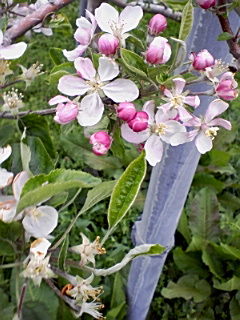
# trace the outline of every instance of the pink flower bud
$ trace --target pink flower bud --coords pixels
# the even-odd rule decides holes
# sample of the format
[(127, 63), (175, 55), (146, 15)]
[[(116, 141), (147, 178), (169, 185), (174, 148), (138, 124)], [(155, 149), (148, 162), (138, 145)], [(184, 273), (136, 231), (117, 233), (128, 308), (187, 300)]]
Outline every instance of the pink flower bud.
[(216, 2), (218, 1), (215, 0), (198, 0), (196, 1), (198, 5), (204, 9), (207, 9), (213, 6), (216, 6)]
[(91, 136), (89, 142), (94, 145), (93, 146), (92, 150), (96, 155), (101, 156), (107, 153), (111, 146), (112, 140), (108, 133), (104, 131), (100, 131), (98, 132), (97, 132), (92, 135)]
[(208, 67), (213, 66), (215, 63), (215, 61), (213, 57), (208, 51), (204, 49), (205, 50), (200, 51), (197, 55), (194, 53), (192, 53), (193, 59), (193, 68), (196, 70), (204, 70)]
[(216, 87), (216, 93), (218, 96), (219, 97), (226, 100), (231, 100), (235, 99), (238, 95), (237, 90), (234, 89), (237, 88), (238, 85), (234, 78), (233, 74), (231, 72), (227, 72), (222, 75), (222, 76), (219, 83)]
[(114, 55), (116, 52), (117, 48), (119, 45), (119, 41), (117, 38), (110, 34), (104, 34), (99, 38), (98, 45), (99, 49), (102, 54), (109, 55)]
[(162, 64), (168, 61), (171, 55), (171, 48), (169, 44), (167, 42), (169, 41), (163, 37), (156, 37), (151, 43), (146, 53), (146, 60), (151, 64)]
[(153, 16), (149, 22), (149, 33), (152, 35), (156, 35), (165, 30), (167, 26), (167, 22), (166, 18), (162, 15), (161, 14), (157, 14)]
[(143, 111), (137, 111), (133, 119), (128, 122), (129, 127), (135, 132), (139, 132), (145, 130), (148, 126), (148, 118), (149, 118), (147, 113)]
[(121, 102), (117, 108), (118, 117), (123, 120), (127, 122), (131, 120), (132, 120), (136, 113), (135, 105), (129, 102), (122, 102), (122, 104)]
[(58, 123), (63, 125), (68, 123), (74, 120), (76, 117), (78, 113), (78, 106), (75, 104), (71, 102), (69, 102), (65, 104), (63, 103), (59, 103), (57, 106), (56, 110), (56, 114), (54, 118), (54, 121)]

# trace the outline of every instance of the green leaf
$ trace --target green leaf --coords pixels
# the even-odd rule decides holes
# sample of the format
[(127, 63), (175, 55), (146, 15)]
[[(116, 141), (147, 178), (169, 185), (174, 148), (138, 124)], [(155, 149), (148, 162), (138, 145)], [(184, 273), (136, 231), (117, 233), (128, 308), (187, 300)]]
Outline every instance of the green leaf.
[(221, 192), (222, 191), (224, 187), (224, 183), (219, 180), (215, 179), (213, 175), (205, 173), (196, 173), (193, 180), (193, 186), (202, 187), (207, 187), (217, 192)]
[(139, 47), (140, 49), (145, 51), (146, 48), (145, 47), (141, 40), (136, 37), (132, 35), (128, 37), (127, 37), (126, 41), (132, 43), (135, 47)]
[(65, 261), (67, 256), (67, 252), (69, 245), (69, 235), (67, 234), (62, 244), (58, 258), (58, 265), (59, 269), (65, 271)]
[(181, 234), (189, 245), (190, 242), (191, 240), (191, 235), (190, 230), (188, 226), (188, 219), (185, 210), (183, 210), (179, 221), (177, 229)]
[(199, 280), (199, 279), (197, 275), (188, 275), (181, 277), (177, 282), (177, 283), (170, 281), (167, 287), (162, 289), (161, 293), (165, 298), (170, 299), (179, 298), (183, 298), (187, 300), (193, 299), (195, 303), (199, 303), (205, 301), (210, 296), (211, 292), (211, 287), (209, 284), (206, 280)]
[(213, 285), (214, 288), (221, 290), (228, 291), (239, 290), (240, 286), (240, 278), (234, 275), (231, 279), (226, 282), (221, 283), (217, 280), (213, 279), (214, 284)]
[(111, 147), (111, 151), (113, 152), (114, 156), (119, 158), (122, 159), (124, 158), (125, 154), (125, 150), (121, 136), (121, 132), (119, 126), (114, 133), (113, 137), (113, 141)]
[(230, 156), (229, 152), (224, 151), (215, 149), (212, 149), (209, 153), (209, 154), (211, 161), (211, 165), (216, 166), (223, 167), (227, 166), (229, 162)]
[(15, 255), (16, 251), (15, 245), (10, 240), (4, 239), (1, 237), (0, 238), (0, 256), (10, 256)]
[(71, 62), (64, 62), (64, 63), (57, 65), (52, 69), (50, 74), (49, 77), (49, 84), (54, 84), (58, 83), (59, 80), (62, 76), (67, 75), (75, 74), (76, 72), (75, 67), (74, 69), (74, 64)]
[(193, 20), (193, 9), (192, 0), (189, 0), (187, 4), (185, 5), (183, 10), (182, 15), (181, 23), (179, 33), (179, 39), (184, 41), (186, 39), (190, 32), (192, 28)]
[(72, 36), (72, 27), (69, 21), (67, 16), (65, 14), (61, 13), (55, 13), (49, 24), (49, 27), (53, 28), (56, 31), (61, 33), (66, 36)]
[(231, 300), (229, 305), (229, 309), (231, 318), (231, 320), (239, 320), (240, 310), (240, 306), (239, 302), (234, 295)]
[(46, 200), (45, 205), (52, 206), (52, 207), (56, 207), (66, 202), (68, 197), (68, 192), (66, 191), (62, 191), (64, 192), (61, 192), (57, 194), (47, 201)]
[(58, 48), (51, 47), (49, 50), (49, 53), (50, 57), (55, 65), (59, 65), (64, 63), (65, 61), (66, 63), (66, 60), (62, 52), (62, 49)]
[(140, 56), (133, 52), (123, 48), (121, 50), (121, 60), (126, 68), (137, 76), (142, 78), (146, 80), (148, 80), (147, 75), (147, 67), (144, 61)]
[(239, 259), (240, 259), (240, 250), (232, 246), (227, 245), (227, 244), (222, 243), (220, 244), (223, 250), (223, 252), (225, 252), (227, 254), (232, 256), (234, 260)]
[(136, 198), (142, 182), (145, 176), (147, 166), (145, 158), (145, 154), (143, 151), (142, 154), (129, 165), (123, 174), (118, 181), (113, 191), (110, 201), (108, 213), (108, 220), (109, 228), (111, 229), (117, 225), (123, 217), (124, 217)]
[(194, 236), (193, 236), (189, 245), (186, 251), (187, 252), (194, 252), (203, 250), (208, 244), (208, 241), (204, 240), (202, 237)]
[(126, 299), (124, 291), (123, 283), (123, 279), (120, 273), (118, 272), (115, 274), (113, 288), (111, 297), (111, 301), (110, 308), (115, 308), (121, 304), (122, 303), (124, 303), (126, 307)]
[(224, 32), (220, 34), (217, 38), (218, 41), (226, 41), (232, 38), (233, 38), (233, 34), (232, 36), (231, 34), (227, 32)]
[(101, 182), (100, 178), (93, 177), (90, 174), (79, 171), (71, 170), (58, 169), (53, 171), (47, 175), (41, 174), (43, 175), (36, 176), (28, 180), (24, 186), (19, 203), (18, 202), (17, 213), (30, 206), (35, 205), (42, 202), (60, 192), (73, 188), (90, 188), (96, 185)]
[(94, 205), (108, 197), (111, 196), (112, 193), (117, 181), (115, 180), (111, 181), (106, 181), (98, 184), (98, 185), (88, 192), (86, 200), (80, 212), (83, 213), (85, 212), (94, 206)]
[(8, 141), (13, 137), (15, 130), (13, 126), (9, 125), (1, 125), (0, 128), (0, 147), (5, 147)]
[(203, 250), (202, 256), (202, 260), (209, 268), (210, 272), (218, 278), (221, 278), (224, 274), (223, 268), (220, 260), (216, 254), (209, 247), (205, 250)]
[(8, 26), (8, 22), (9, 20), (7, 16), (3, 17), (4, 16), (1, 16), (0, 23), (0, 31), (1, 29), (4, 34)]
[(118, 307), (112, 308), (111, 308), (110, 312), (109, 310), (106, 316), (106, 320), (121, 320), (126, 319), (126, 308), (127, 310), (126, 302), (122, 302), (122, 303), (117, 306)]
[(218, 196), (218, 199), (221, 204), (222, 205), (227, 209), (229, 209), (233, 211), (233, 212), (239, 209), (240, 209), (240, 201), (239, 197), (234, 196), (232, 193), (228, 192), (224, 192), (224, 193)]
[(218, 207), (218, 201), (216, 196), (214, 192), (207, 188), (202, 188), (196, 195), (192, 201), (191, 206), (191, 214), (189, 214), (189, 226), (193, 235), (201, 238), (204, 240), (213, 241), (213, 242), (217, 240), (220, 232), (219, 226), (220, 218)]
[(0, 234), (3, 239), (11, 241), (12, 243), (16, 243), (16, 240), (20, 238), (22, 234), (22, 226), (20, 222), (16, 222), (16, 221), (10, 223), (6, 223), (0, 220)]

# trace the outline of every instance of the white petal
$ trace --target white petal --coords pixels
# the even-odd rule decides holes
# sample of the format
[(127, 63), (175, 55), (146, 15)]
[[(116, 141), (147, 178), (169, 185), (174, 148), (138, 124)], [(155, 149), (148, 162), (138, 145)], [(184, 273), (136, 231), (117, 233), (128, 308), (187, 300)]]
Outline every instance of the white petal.
[(161, 135), (160, 136), (163, 141), (167, 143), (170, 143), (170, 138), (171, 140), (172, 136), (179, 132), (185, 132), (186, 130), (185, 126), (184, 126), (178, 122), (174, 120), (168, 120), (170, 121), (166, 121), (165, 124), (167, 126), (165, 130), (165, 134)]
[[(84, 17), (81, 17), (77, 19), (76, 22), (77, 27), (86, 29), (90, 29), (91, 27), (91, 22)], [(89, 14), (89, 11), (88, 12)]]
[(29, 179), (27, 172), (23, 171), (19, 173), (18, 173), (14, 179), (12, 186), (14, 196), (17, 201), (19, 201), (22, 190), (25, 184)]
[(198, 132), (198, 130), (192, 130), (194, 131), (186, 132), (181, 132), (174, 134), (170, 140), (170, 144), (173, 146), (176, 146), (182, 144), (187, 143), (193, 140), (197, 134)]
[(91, 60), (89, 58), (85, 58), (79, 57), (74, 61), (74, 65), (77, 71), (79, 71), (81, 75), (84, 79), (91, 80), (93, 80), (94, 79), (96, 75), (96, 71)]
[(96, 124), (101, 120), (104, 109), (104, 106), (101, 99), (97, 93), (93, 93), (88, 95), (83, 98), (81, 102), (81, 106), (77, 118), (78, 121), (81, 126), (92, 126)]
[(102, 82), (111, 80), (115, 78), (119, 73), (119, 68), (117, 64), (110, 59), (105, 57), (100, 57), (99, 60), (99, 65), (98, 72), (100, 79)]
[(10, 145), (8, 145), (8, 146), (4, 148), (0, 148), (0, 164), (4, 162), (11, 154), (12, 153), (12, 149)]
[(184, 79), (180, 78), (176, 78), (174, 79), (173, 80), (173, 81), (175, 84), (176, 85), (175, 90), (176, 95), (177, 95), (181, 94), (185, 85), (186, 81)]
[(138, 144), (143, 142), (149, 138), (150, 134), (149, 129), (147, 129), (143, 131), (139, 132), (135, 132), (129, 127), (127, 123), (126, 123), (121, 126), (121, 134), (123, 138), (127, 141), (131, 143)]
[(5, 187), (10, 184), (13, 178), (13, 173), (7, 171), (6, 169), (0, 168), (0, 189), (1, 189)]
[(82, 79), (78, 77), (69, 75), (70, 76), (67, 75), (62, 77), (59, 80), (58, 86), (58, 90), (63, 93), (70, 96), (81, 95), (85, 94), (91, 87)]
[(74, 50), (68, 51), (65, 49), (62, 51), (64, 55), (68, 60), (69, 61), (73, 61), (79, 57), (83, 54), (87, 47), (87, 45), (78, 45)]
[(198, 96), (186, 96), (184, 99), (184, 103), (188, 104), (189, 105), (194, 107), (195, 108), (199, 106), (200, 102), (200, 100)]
[(195, 144), (198, 150), (201, 154), (204, 154), (212, 149), (213, 145), (212, 146), (212, 141), (210, 137), (206, 136), (204, 132), (202, 131), (200, 131), (195, 141)]
[(0, 47), (3, 41), (3, 33), (1, 29), (0, 30)]
[(220, 118), (215, 118), (215, 119), (209, 122), (208, 125), (209, 126), (221, 126), (228, 130), (231, 130), (232, 128), (232, 126), (230, 122), (224, 119)]
[(208, 108), (204, 117), (204, 120), (206, 124), (214, 118), (225, 111), (228, 108), (229, 104), (219, 99), (216, 99), (210, 103)]
[(139, 91), (135, 83), (130, 80), (126, 79), (117, 79), (101, 88), (103, 89), (106, 96), (113, 100), (115, 102), (126, 102), (124, 101), (130, 102), (136, 99), (137, 99), (138, 95), (139, 95)]
[(1, 46), (0, 49), (0, 58), (3, 58), (8, 60), (11, 59), (16, 59), (23, 55), (25, 51), (27, 48), (27, 44), (23, 42), (19, 42), (19, 43), (11, 45), (5, 47)]
[(151, 166), (155, 166), (159, 161), (160, 163), (163, 153), (163, 144), (158, 136), (152, 134), (146, 142), (144, 148), (146, 152), (146, 159), (149, 163)]
[(185, 109), (186, 108), (182, 106), (178, 106), (178, 109), (179, 117), (181, 121), (186, 122), (190, 120), (191, 118), (192, 120), (192, 115)]
[(95, 17), (98, 25), (101, 29), (102, 31), (111, 33), (112, 35), (113, 33), (113, 29), (112, 31), (111, 25), (115, 24), (115, 26), (118, 22), (119, 15), (116, 9), (110, 5), (106, 3), (102, 3), (99, 8), (98, 7), (95, 11)]
[(56, 209), (52, 207), (48, 206), (41, 206), (37, 208), (32, 208), (32, 211), (29, 211), (29, 212), (24, 218), (22, 222), (24, 229), (32, 236), (36, 238), (43, 238), (50, 234), (55, 228), (57, 226), (58, 218), (58, 213)]
[(148, 122), (149, 124), (153, 124), (154, 122), (154, 113), (155, 105), (154, 100), (150, 100), (146, 102), (145, 102), (143, 106), (143, 109), (141, 109), (147, 113), (149, 117)]
[(60, 95), (58, 95), (49, 100), (49, 105), (54, 105), (60, 103), (62, 103), (70, 101), (67, 97)]
[(92, 37), (95, 32), (97, 26), (97, 22), (95, 17), (90, 11), (86, 10), (86, 16), (90, 19), (92, 24), (91, 29), (91, 35)]
[(123, 25), (122, 32), (122, 34), (127, 32), (135, 28), (136, 28), (140, 21), (143, 16), (143, 12), (141, 7), (139, 6), (128, 6), (124, 8), (124, 9), (121, 13), (119, 18), (121, 26), (122, 25)]

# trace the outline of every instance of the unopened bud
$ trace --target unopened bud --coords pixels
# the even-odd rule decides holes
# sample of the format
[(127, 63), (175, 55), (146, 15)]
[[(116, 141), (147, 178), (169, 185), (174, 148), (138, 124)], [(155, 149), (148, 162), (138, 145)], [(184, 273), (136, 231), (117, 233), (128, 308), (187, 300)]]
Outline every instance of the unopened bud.
[(135, 105), (129, 102), (122, 102), (122, 104), (121, 102), (117, 108), (117, 113), (119, 118), (127, 122), (131, 120), (132, 120), (136, 113)]
[(192, 53), (193, 64), (193, 68), (196, 70), (204, 70), (208, 67), (213, 66), (215, 63), (214, 57), (206, 50), (205, 49), (201, 51), (196, 55), (195, 53)]
[(204, 9), (207, 9), (211, 7), (216, 6), (217, 1), (215, 0), (198, 0), (196, 1), (198, 5)]
[(98, 45), (99, 49), (102, 54), (109, 55), (114, 55), (116, 52), (117, 48), (119, 45), (119, 41), (117, 38), (110, 34), (104, 34), (99, 38)]
[(149, 22), (149, 33), (152, 35), (157, 35), (161, 32), (165, 30), (167, 26), (167, 22), (166, 18), (162, 15), (161, 14), (157, 14), (153, 16)]
[(92, 149), (95, 154), (99, 156), (101, 156), (107, 153), (111, 146), (112, 140), (108, 133), (104, 131), (100, 131), (98, 132), (97, 132), (92, 135), (91, 136), (89, 142), (94, 145), (93, 146)]
[(162, 37), (156, 37), (151, 43), (146, 53), (146, 60), (151, 64), (162, 64), (168, 61), (171, 55), (171, 48), (169, 44), (167, 43), (168, 41), (166, 38)]
[(128, 122), (129, 127), (135, 132), (139, 132), (145, 130), (148, 126), (148, 118), (149, 118), (147, 113), (143, 111), (137, 111), (133, 119)]
[(54, 121), (58, 123), (63, 125), (68, 123), (74, 120), (76, 117), (78, 113), (78, 106), (75, 104), (71, 102), (69, 102), (65, 104), (62, 103), (58, 104), (57, 108), (56, 109), (56, 114), (54, 118)]
[(237, 90), (234, 89), (236, 89), (238, 85), (234, 78), (232, 73), (231, 72), (227, 72), (222, 75), (222, 76), (219, 83), (216, 87), (216, 94), (221, 98), (229, 101), (235, 99), (238, 95)]

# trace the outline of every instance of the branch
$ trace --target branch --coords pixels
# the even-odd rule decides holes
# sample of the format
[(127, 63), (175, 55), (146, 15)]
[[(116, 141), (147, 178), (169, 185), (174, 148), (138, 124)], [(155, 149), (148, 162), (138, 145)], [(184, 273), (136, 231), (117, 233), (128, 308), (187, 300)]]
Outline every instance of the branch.
[(134, 1), (129, 3), (125, 3), (120, 0), (110, 0), (110, 2), (111, 2), (122, 8), (124, 8), (129, 5), (134, 6), (138, 5), (141, 6), (144, 12), (151, 13), (155, 14), (160, 13), (166, 17), (168, 18), (176, 21), (179, 22), (181, 21), (182, 13), (180, 12), (175, 12), (170, 8), (166, 6), (162, 6), (154, 4), (149, 4), (138, 1)]
[(30, 114), (34, 114), (41, 115), (41, 116), (54, 114), (56, 112), (56, 108), (51, 108), (49, 109), (41, 110), (37, 110), (35, 111), (31, 110), (20, 112), (16, 114), (12, 114), (11, 112), (1, 112), (0, 114), (0, 118), (12, 119), (16, 119), (16, 118), (24, 116)]
[(7, 42), (8, 40), (12, 42), (24, 34), (33, 27), (43, 21), (45, 17), (54, 12), (71, 3), (76, 0), (55, 0), (54, 4), (50, 3), (41, 7), (30, 15), (26, 16), (26, 18), (22, 20), (17, 24), (13, 26), (7, 30), (4, 36)]

